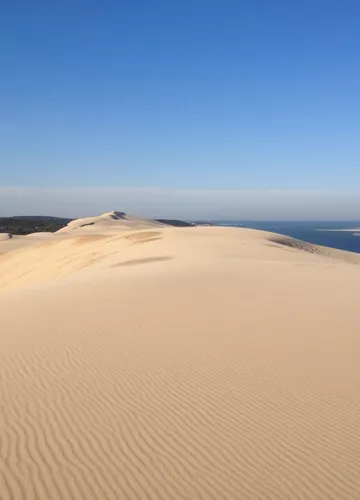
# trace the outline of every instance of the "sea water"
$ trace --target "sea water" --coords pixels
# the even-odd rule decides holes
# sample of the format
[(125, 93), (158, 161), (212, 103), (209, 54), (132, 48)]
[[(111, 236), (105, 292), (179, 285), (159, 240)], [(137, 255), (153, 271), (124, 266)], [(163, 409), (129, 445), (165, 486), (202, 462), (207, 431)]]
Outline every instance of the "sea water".
[(335, 229), (347, 229), (360, 228), (360, 221), (356, 222), (352, 221), (331, 222), (317, 221), (306, 222), (298, 221), (294, 222), (286, 221), (211, 221), (215, 225), (223, 225), (235, 227), (243, 227), (272, 232), (292, 237), (297, 239), (316, 244), (339, 249), (360, 253), (360, 230), (348, 231), (332, 231)]

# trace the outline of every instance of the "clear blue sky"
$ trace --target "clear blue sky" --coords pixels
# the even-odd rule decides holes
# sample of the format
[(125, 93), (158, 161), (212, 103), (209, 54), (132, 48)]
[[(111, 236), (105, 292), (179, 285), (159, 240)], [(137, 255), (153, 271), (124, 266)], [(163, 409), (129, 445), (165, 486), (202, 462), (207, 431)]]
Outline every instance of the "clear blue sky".
[(0, 10), (1, 73), (0, 86), (1, 185), (6, 186), (58, 187), (90, 186), (149, 187), (176, 189), (262, 189), (345, 190), (360, 186), (360, 0), (350, 0), (25, 0), (2, 0)]

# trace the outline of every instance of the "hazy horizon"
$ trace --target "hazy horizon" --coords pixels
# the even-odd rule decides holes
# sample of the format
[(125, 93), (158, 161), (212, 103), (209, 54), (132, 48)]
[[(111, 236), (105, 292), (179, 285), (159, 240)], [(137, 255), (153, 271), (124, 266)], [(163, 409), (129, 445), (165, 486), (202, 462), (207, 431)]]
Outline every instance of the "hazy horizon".
[(48, 188), (8, 187), (0, 187), (0, 216), (33, 215), (46, 215), (73, 218), (77, 218), (100, 214), (114, 210), (122, 211), (154, 218), (166, 218), (218, 220), (321, 221), (360, 221), (360, 192), (331, 191), (235, 190), (189, 190), (150, 188), (105, 188), (85, 187), (52, 189)]

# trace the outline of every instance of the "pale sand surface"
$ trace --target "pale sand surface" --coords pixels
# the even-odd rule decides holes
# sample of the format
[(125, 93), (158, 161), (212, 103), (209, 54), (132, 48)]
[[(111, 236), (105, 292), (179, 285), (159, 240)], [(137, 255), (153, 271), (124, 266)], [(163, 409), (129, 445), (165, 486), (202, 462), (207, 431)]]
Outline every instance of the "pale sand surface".
[(78, 234), (82, 233), (86, 234), (96, 232), (100, 226), (102, 231), (117, 233), (119, 230), (136, 229), (142, 229), (152, 227), (157, 227), (161, 228), (165, 227), (165, 224), (153, 220), (126, 214), (118, 211), (114, 211), (112, 212), (106, 213), (100, 216), (90, 217), (75, 220), (71, 222), (64, 228), (56, 232), (59, 234), (70, 234), (74, 233)]
[(206, 227), (192, 228), (165, 228), (140, 222), (119, 232), (98, 220), (87, 236), (82, 228), (63, 232), (48, 241), (38, 241), (0, 256), (0, 428), (1, 432), (0, 500), (197, 499), (318, 499), (351, 500), (360, 498), (360, 339), (359, 316), (360, 294), (360, 255), (318, 247), (268, 233), (244, 229)]
[(41, 232), (43, 233), (35, 233), (24, 236), (14, 235), (7, 233), (0, 233), (0, 254), (4, 253), (33, 244), (34, 242), (45, 241), (54, 238), (54, 233)]

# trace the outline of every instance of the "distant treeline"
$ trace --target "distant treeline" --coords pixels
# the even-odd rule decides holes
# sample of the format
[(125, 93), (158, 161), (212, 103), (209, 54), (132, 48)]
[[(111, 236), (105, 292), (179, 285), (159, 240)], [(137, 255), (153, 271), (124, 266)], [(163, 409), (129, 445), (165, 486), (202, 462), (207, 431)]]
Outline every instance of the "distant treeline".
[[(70, 222), (75, 219), (62, 218), (47, 216), (16, 216), (14, 217), (0, 217), (0, 233), (9, 233), (15, 235), (25, 235), (37, 232), (55, 232), (66, 226)], [(190, 227), (192, 224), (179, 220), (156, 219), (160, 222), (174, 226), (181, 227)]]
[(195, 225), (181, 220), (163, 219), (155, 219), (159, 222), (173, 226), (178, 227), (189, 227)]
[(43, 216), (16, 216), (14, 217), (0, 217), (0, 233), (10, 233), (16, 235), (25, 235), (37, 232), (55, 232), (66, 226), (72, 219)]

